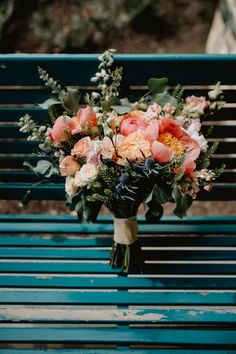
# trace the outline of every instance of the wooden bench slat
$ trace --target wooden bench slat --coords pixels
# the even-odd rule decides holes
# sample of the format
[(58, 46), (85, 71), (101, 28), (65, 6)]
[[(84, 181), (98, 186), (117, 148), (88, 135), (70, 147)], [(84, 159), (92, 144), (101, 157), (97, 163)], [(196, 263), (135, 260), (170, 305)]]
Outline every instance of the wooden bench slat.
[[(33, 117), (34, 120), (38, 122), (42, 122), (46, 119), (48, 115), (47, 110), (41, 108), (37, 106), (35, 107), (1, 107), (0, 105), (0, 122), (18, 122), (20, 117), (26, 114), (28, 114)], [(224, 107), (223, 109), (215, 114), (214, 115), (214, 121), (217, 121), (236, 120), (236, 108), (234, 107)], [(233, 91), (234, 93), (234, 102), (235, 100), (235, 91)]]
[(35, 343), (33, 342), (48, 343), (104, 343), (131, 344), (177, 344), (190, 344), (199, 346), (199, 344), (210, 345), (221, 345), (227, 343), (227, 345), (236, 345), (236, 330), (227, 330), (213, 329), (209, 330), (195, 329), (171, 329), (135, 328), (88, 328), (84, 329), (78, 328), (32, 328), (26, 327), (24, 328), (15, 326), (10, 328), (0, 328), (0, 342), (15, 343)]
[[(80, 235), (72, 237), (52, 234), (49, 236), (16, 235), (18, 236), (6, 235), (1, 235), (0, 240), (0, 246), (8, 247), (29, 246), (30, 248), (35, 247), (64, 247), (111, 247), (112, 243), (112, 237), (100, 237), (99, 234), (96, 238), (94, 235), (86, 236)], [(159, 246), (168, 246), (172, 247), (184, 245), (185, 247), (190, 246), (208, 246), (236, 247), (236, 236), (210, 236), (206, 235), (194, 236), (189, 235), (185, 236), (180, 234), (175, 236), (158, 234), (158, 229), (159, 225), (153, 225), (153, 230), (157, 234), (152, 236), (145, 235), (138, 236), (142, 246), (156, 247)], [(145, 224), (140, 228), (145, 232)], [(151, 225), (146, 226), (151, 230)]]
[[(235, 84), (236, 69), (235, 66), (235, 55), (229, 55), (225, 56), (219, 55), (186, 54), (172, 55), (165, 54), (151, 55), (135, 54), (135, 55), (126, 54), (128, 55), (115, 55), (115, 64), (123, 66), (124, 71), (124, 83), (136, 85), (147, 83), (148, 78), (161, 75), (168, 77), (171, 85), (177, 83), (190, 85), (201, 84), (214, 84), (216, 80), (220, 80), (222, 84)], [(98, 61), (98, 55), (88, 54), (69, 54), (51, 55), (43, 54), (39, 55), (21, 54), (0, 55), (0, 64), (6, 68), (1, 70), (1, 85), (41, 85), (42, 83), (38, 76), (37, 69), (38, 64), (48, 70), (52, 75), (65, 84), (80, 85), (89, 85), (91, 76), (97, 71)], [(73, 74), (79, 71), (79, 76)], [(196, 71), (196, 64), (198, 68)]]
[(72, 275), (68, 276), (55, 276), (51, 274), (39, 274), (33, 275), (19, 275), (21, 274), (14, 275), (10, 274), (6, 275), (1, 275), (0, 280), (0, 287), (23, 287), (28, 288), (32, 287), (39, 288), (75, 288), (79, 289), (84, 288), (99, 289), (113, 289), (117, 288), (122, 289), (236, 289), (236, 276), (223, 276), (221, 275), (216, 277), (212, 276), (205, 277), (199, 276), (185, 277), (176, 277), (172, 276), (168, 277), (164, 276), (150, 277), (147, 278), (143, 277), (121, 277), (113, 276), (93, 277), (89, 275), (85, 277)]
[[(116, 269), (112, 269), (108, 263), (102, 263), (96, 262), (92, 263), (84, 262), (73, 263), (66, 261), (57, 262), (53, 260), (48, 261), (36, 260), (29, 261), (21, 260), (8, 261), (6, 262), (0, 260), (0, 273), (47, 273), (59, 273), (61, 274), (66, 273), (70, 274), (79, 273), (87, 274), (85, 273), (103, 274), (101, 273), (110, 274), (115, 274), (120, 272)], [(145, 274), (197, 274), (210, 274), (208, 275), (217, 274), (221, 275), (224, 274), (236, 274), (236, 263), (224, 264), (219, 259), (218, 263), (208, 263), (206, 262), (201, 264), (197, 263), (195, 265), (192, 261), (188, 261), (189, 268), (186, 263), (180, 264), (182, 263), (149, 263), (145, 264)]]
[[(157, 354), (157, 349), (141, 349), (137, 348), (133, 349), (129, 348), (129, 349), (105, 349), (106, 348), (100, 349), (59, 349), (39, 349), (36, 348), (32, 349), (1, 349), (1, 354), (118, 354), (118, 352), (122, 354)], [(235, 354), (234, 350), (218, 350), (205, 349), (207, 350), (201, 349), (181, 349), (181, 354)], [(177, 349), (158, 349), (158, 354), (180, 354), (180, 351)]]
[(236, 322), (236, 313), (235, 308), (222, 308), (212, 309), (205, 307), (194, 307), (182, 308), (180, 307), (167, 309), (159, 308), (145, 309), (141, 308), (135, 309), (98, 309), (94, 308), (80, 309), (64, 306), (60, 308), (53, 306), (48, 307), (39, 306), (41, 307), (29, 306), (14, 307), (10, 306), (0, 307), (0, 323), (22, 322), (39, 323), (41, 322), (46, 323), (74, 323), (88, 323), (113, 324), (139, 324), (143, 323), (148, 324), (160, 323), (175, 324), (189, 323), (193, 324), (197, 323), (206, 324), (221, 324), (223, 323), (229, 325)]
[(235, 291), (230, 291), (227, 289), (224, 291), (209, 290), (193, 291), (182, 291), (178, 290), (168, 291), (149, 291), (147, 290), (143, 292), (139, 290), (131, 291), (122, 290), (114, 291), (113, 290), (107, 291), (96, 290), (91, 292), (84, 289), (79, 291), (63, 289), (36, 289), (38, 288), (23, 289), (14, 287), (14, 288), (0, 289), (0, 304), (21, 304), (37, 304), (60, 305), (64, 304), (77, 305), (143, 305), (198, 305), (204, 305), (231, 306), (235, 304)]
[[(72, 260), (70, 259), (85, 260), (108, 260), (110, 255), (110, 249), (104, 250), (100, 248), (96, 250), (92, 249), (80, 249), (74, 248), (70, 249), (56, 248), (45, 248), (47, 247), (39, 248), (15, 248), (13, 247), (9, 248), (5, 247), (0, 249), (0, 259), (7, 259), (55, 259)], [(236, 248), (222, 249), (218, 247), (213, 250), (207, 249), (204, 247), (201, 249), (187, 249), (179, 245), (179, 249), (174, 249), (164, 248), (148, 250), (143, 249), (143, 253), (146, 260), (236, 260)]]
[[(74, 222), (68, 222), (64, 224), (51, 221), (45, 222), (39, 220), (38, 222), (30, 221), (23, 221), (17, 224), (3, 220), (0, 225), (0, 232), (5, 233), (13, 232), (20, 233), (34, 233), (32, 232), (41, 233), (73, 233), (84, 234), (88, 233), (95, 234), (112, 234), (114, 229), (112, 224), (103, 224), (99, 223), (93, 224), (82, 224)], [(158, 225), (152, 224), (139, 224), (139, 234), (147, 233), (156, 234), (168, 233), (177, 234), (187, 234), (191, 233), (196, 234), (222, 234), (226, 233), (235, 235), (236, 229), (235, 219), (226, 223), (215, 223), (213, 221), (206, 224), (196, 223), (175, 223), (171, 224), (165, 223), (159, 223)], [(178, 229), (176, 229), (176, 225), (178, 225)]]
[[(211, 138), (216, 138), (220, 139), (225, 138), (235, 138), (236, 129), (236, 125), (232, 125), (231, 120), (228, 125), (215, 125), (211, 135)], [(9, 138), (7, 139), (14, 138), (22, 138), (26, 137), (26, 134), (21, 132), (18, 125), (17, 124), (13, 124), (3, 123), (5, 124), (1, 124), (0, 137), (1, 138)], [(202, 129), (202, 133), (206, 133), (209, 127), (210, 126), (204, 126), (203, 124)]]

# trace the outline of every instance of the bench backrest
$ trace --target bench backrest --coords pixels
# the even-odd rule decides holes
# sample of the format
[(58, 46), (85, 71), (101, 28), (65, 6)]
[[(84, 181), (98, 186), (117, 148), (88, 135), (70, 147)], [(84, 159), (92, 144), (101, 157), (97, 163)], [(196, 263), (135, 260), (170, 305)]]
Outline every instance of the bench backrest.
[[(46, 69), (51, 75), (67, 85), (78, 85), (87, 91), (93, 89), (90, 78), (96, 71), (98, 63), (97, 55), (0, 55), (0, 199), (20, 199), (32, 184), (40, 180), (33, 173), (23, 167), (23, 161), (28, 160), (34, 163), (37, 158), (34, 154), (38, 143), (26, 141), (26, 136), (19, 132), (17, 124), (18, 118), (27, 113), (39, 122), (43, 121), (47, 114), (46, 110), (38, 107), (36, 103), (42, 103), (49, 97), (49, 93), (40, 80), (37, 71), (38, 64)], [(211, 120), (204, 121), (204, 130), (214, 124), (214, 128), (211, 138), (212, 142), (216, 139), (220, 140), (220, 145), (213, 159), (213, 166), (220, 166), (223, 162), (227, 165), (226, 170), (220, 178), (215, 189), (210, 193), (202, 192), (198, 199), (207, 200), (236, 200), (236, 98), (235, 94), (236, 76), (236, 55), (116, 55), (116, 65), (122, 65), (124, 69), (123, 80), (124, 90), (136, 97), (145, 91), (147, 80), (151, 77), (168, 77), (170, 86), (180, 83), (186, 88), (186, 94), (206, 95), (208, 88), (219, 80), (223, 86), (226, 104), (225, 108)], [(49, 183), (45, 183), (34, 186), (31, 193), (30, 199), (43, 199), (64, 200), (64, 184), (62, 178), (54, 178)]]

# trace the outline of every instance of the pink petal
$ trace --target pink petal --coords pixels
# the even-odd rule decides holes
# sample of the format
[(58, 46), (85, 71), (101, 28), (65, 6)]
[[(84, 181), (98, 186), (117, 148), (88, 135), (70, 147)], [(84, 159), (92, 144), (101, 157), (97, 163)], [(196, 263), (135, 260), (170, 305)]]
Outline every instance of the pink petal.
[(159, 131), (159, 125), (157, 121), (151, 121), (150, 124), (143, 132), (145, 139), (149, 141), (151, 143), (157, 140)]
[(152, 153), (155, 161), (157, 161), (163, 163), (167, 162), (171, 160), (174, 154), (172, 150), (171, 149), (167, 147), (163, 144), (157, 141), (154, 141), (152, 145)]

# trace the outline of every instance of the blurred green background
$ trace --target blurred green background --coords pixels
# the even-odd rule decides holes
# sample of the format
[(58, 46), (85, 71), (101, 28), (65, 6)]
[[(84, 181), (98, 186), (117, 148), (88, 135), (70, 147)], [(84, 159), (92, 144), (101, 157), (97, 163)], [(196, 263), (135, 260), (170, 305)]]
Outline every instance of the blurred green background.
[(194, 1), (182, 0), (47, 0), (0, 0), (0, 49), (1, 53), (13, 52), (62, 53), (100, 52), (109, 47), (115, 47), (119, 52), (174, 53), (198, 53), (205, 51), (206, 43), (213, 19), (217, 4), (216, 0), (200, 0)]

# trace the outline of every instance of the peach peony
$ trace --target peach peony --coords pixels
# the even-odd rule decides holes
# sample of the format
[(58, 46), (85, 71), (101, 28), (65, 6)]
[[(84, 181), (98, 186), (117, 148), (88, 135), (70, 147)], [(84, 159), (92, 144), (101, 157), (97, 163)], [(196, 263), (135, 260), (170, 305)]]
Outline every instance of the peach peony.
[(59, 143), (68, 140), (70, 136), (72, 131), (75, 127), (75, 124), (71, 117), (65, 116), (61, 116), (57, 118), (52, 128), (48, 128), (48, 133), (50, 137), (53, 142), (57, 142)]
[(87, 154), (91, 147), (91, 138), (89, 137), (85, 137), (81, 139), (76, 143), (71, 151), (71, 154), (76, 156), (77, 157), (86, 157)]
[(144, 130), (147, 126), (147, 124), (143, 118), (143, 112), (141, 111), (132, 111), (121, 117), (120, 132), (123, 136), (127, 136), (130, 134), (139, 130)]
[(94, 128), (97, 124), (97, 120), (96, 113), (92, 110), (90, 106), (86, 106), (85, 108), (81, 108), (77, 113), (76, 117), (74, 117), (72, 118), (74, 123), (75, 123), (75, 127), (72, 131), (72, 134), (77, 134), (82, 132), (85, 130), (90, 130)]
[(60, 169), (61, 176), (71, 176), (75, 174), (80, 168), (80, 166), (77, 162), (73, 157), (74, 156), (66, 156), (60, 163), (59, 167)]
[(127, 136), (124, 140), (117, 148), (118, 159), (117, 163), (123, 165), (127, 162), (127, 160), (134, 162), (134, 161), (139, 162), (143, 161), (147, 157), (151, 156), (151, 147), (149, 141), (147, 141), (144, 137), (143, 133), (140, 131), (136, 131)]
[(168, 147), (161, 143), (157, 141), (155, 141), (154, 143), (153, 141), (152, 147), (151, 147), (154, 160), (160, 162), (160, 163), (164, 163), (168, 162), (172, 159), (174, 154), (172, 150)]
[[(157, 140), (160, 144), (156, 144), (156, 141), (152, 145), (152, 151), (154, 159), (159, 162), (167, 162), (171, 160), (174, 156), (178, 156), (184, 153), (184, 163), (180, 166), (185, 168), (185, 174), (191, 173), (195, 169), (196, 165), (194, 161), (197, 159), (200, 153), (200, 147), (197, 141), (194, 139), (181, 127), (179, 122), (168, 117), (159, 121), (159, 134)], [(164, 145), (167, 149), (164, 149)], [(170, 152), (170, 151), (172, 152), (172, 157)]]

